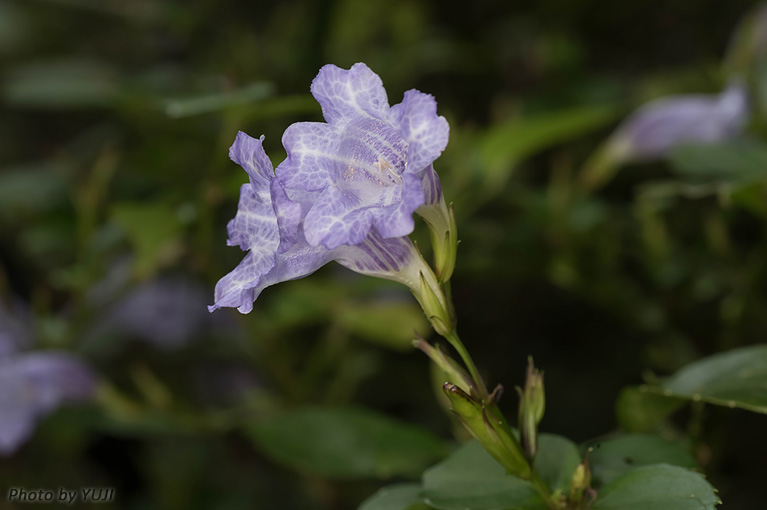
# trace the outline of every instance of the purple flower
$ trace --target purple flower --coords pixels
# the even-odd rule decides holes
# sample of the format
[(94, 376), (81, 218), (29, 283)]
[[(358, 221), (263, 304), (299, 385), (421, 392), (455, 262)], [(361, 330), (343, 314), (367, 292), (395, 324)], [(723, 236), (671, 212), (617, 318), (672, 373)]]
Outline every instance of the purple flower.
[(23, 309), (11, 311), (0, 304), (0, 455), (11, 454), (32, 435), (38, 419), (52, 412), (61, 405), (69, 402), (85, 400), (92, 397), (96, 386), (96, 378), (88, 366), (72, 354), (62, 351), (45, 351), (21, 352), (21, 348), (29, 347), (32, 335)]
[(664, 157), (677, 145), (687, 142), (715, 142), (734, 138), (742, 132), (748, 119), (747, 89), (744, 83), (735, 81), (719, 95), (686, 95), (672, 96), (656, 100), (646, 104), (631, 115), (620, 125), (613, 136), (611, 146), (621, 160), (646, 160)]
[(93, 396), (96, 385), (96, 378), (85, 364), (70, 353), (59, 351), (37, 351), (0, 358), (0, 455), (12, 453), (31, 436), (34, 430), (37, 420), (53, 411), (64, 403), (87, 400)]
[(103, 336), (132, 337), (146, 340), (156, 347), (170, 350), (179, 348), (186, 344), (203, 330), (209, 319), (203, 307), (207, 300), (203, 289), (192, 281), (170, 278), (160, 278), (142, 284), (133, 289), (106, 310), (89, 331), (85, 340), (91, 342)]
[(432, 96), (413, 90), (405, 93), (402, 103), (389, 107), (387, 96), (379, 77), (363, 64), (356, 64), (347, 71), (331, 65), (324, 66), (312, 83), (311, 92), (320, 104), (327, 123), (306, 122), (293, 124), (284, 133), (283, 142), (289, 157), (276, 168), (277, 178), (290, 197), (292, 191), (311, 195), (304, 221), (305, 238), (312, 247), (321, 244), (330, 249), (343, 245), (356, 245), (363, 241), (373, 225), (384, 238), (408, 235), (414, 228), (412, 213), (426, 201), (422, 185), (423, 176), (447, 145), (449, 129), (446, 120), (436, 114), (436, 102)]
[(320, 104), (327, 123), (296, 123), (287, 129), (282, 140), (289, 156), (274, 170), (262, 147), (263, 136), (258, 140), (240, 132), (230, 150), (230, 158), (246, 170), (250, 182), (242, 186), (238, 212), (228, 226), (229, 243), (250, 252), (235, 270), (220, 280), (216, 287), (214, 310), (220, 307), (237, 307), (243, 313), (248, 313), (260, 292), (269, 285), (306, 276), (333, 260), (357, 272), (400, 281), (417, 292), (425, 265), (406, 236), (414, 229), (413, 213), (422, 206), (442, 202), (439, 180), (431, 165), (446, 147), (449, 128), (444, 118), (437, 115), (434, 97), (414, 90), (406, 92), (402, 103), (390, 107), (380, 78), (363, 64), (355, 64), (349, 71), (330, 65), (322, 67), (310, 90)]

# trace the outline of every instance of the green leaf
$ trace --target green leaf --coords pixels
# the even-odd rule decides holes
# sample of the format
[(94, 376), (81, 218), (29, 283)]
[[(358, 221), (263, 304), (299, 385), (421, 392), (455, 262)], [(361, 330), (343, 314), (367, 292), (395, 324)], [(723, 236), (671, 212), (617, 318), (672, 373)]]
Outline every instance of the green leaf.
[[(737, 201), (742, 202), (738, 192), (754, 186), (756, 195), (761, 198), (762, 187), (758, 185), (767, 179), (767, 145), (760, 142), (745, 140), (739, 140), (733, 142), (710, 144), (686, 144), (675, 148), (669, 157), (670, 164), (677, 175), (677, 179), (654, 181), (640, 186), (640, 197), (658, 202), (667, 202), (677, 197), (696, 199), (719, 194), (731, 195), (735, 193)], [(744, 206), (763, 212), (764, 203), (757, 200), (756, 204), (745, 203)]]
[(424, 468), (444, 456), (449, 449), (446, 443), (425, 430), (364, 409), (308, 407), (292, 411), (258, 423), (250, 429), (250, 435), (260, 449), (276, 461), (297, 470), (329, 477), (346, 479), (365, 478), (418, 477)]
[(421, 507), (429, 508), (424, 506), (420, 494), (422, 489), (420, 484), (398, 484), (382, 488), (360, 505), (359, 510), (415, 510)]
[(105, 62), (76, 59), (62, 59), (58, 60), (32, 63), (17, 67), (9, 72), (3, 87), (3, 96), (8, 104), (16, 106), (50, 109), (77, 109), (109, 106), (115, 98), (119, 90), (120, 79), (114, 69)]
[(412, 350), (412, 340), (416, 333), (424, 336), (428, 334), (429, 325), (421, 309), (414, 302), (389, 302), (355, 303), (338, 310), (337, 320), (344, 327), (368, 341), (399, 350)]
[(685, 145), (677, 147), (670, 156), (670, 161), (675, 171), (680, 175), (700, 181), (717, 181), (737, 185), (744, 185), (756, 180), (767, 179), (767, 144), (751, 141), (738, 141), (726, 143)]
[(599, 484), (607, 484), (631, 470), (641, 466), (664, 463), (687, 468), (696, 468), (697, 464), (691, 454), (677, 443), (663, 439), (654, 435), (644, 435), (638, 434), (620, 437), (599, 442), (591, 445), (594, 449), (589, 457), (593, 477)]
[(65, 203), (67, 199), (67, 187), (62, 175), (63, 168), (51, 163), (37, 163), (4, 169), (0, 173), (0, 216), (6, 216), (16, 218), (46, 211)]
[(668, 398), (649, 391), (644, 387), (626, 387), (620, 393), (616, 403), (616, 413), (619, 425), (623, 431), (631, 433), (638, 433), (655, 431), (668, 416), (685, 404), (685, 400), (681, 399)]
[(573, 474), (581, 460), (581, 454), (575, 443), (561, 436), (550, 434), (540, 434), (539, 439), (539, 450), (535, 460), (535, 467), (542, 479), (553, 492), (559, 489), (565, 491), (569, 490)]
[(597, 129), (614, 119), (617, 113), (615, 108), (607, 106), (598, 106), (551, 112), (528, 117), (516, 118), (494, 127), (487, 132), (480, 146), (482, 165), (485, 171), (487, 189), (495, 189), (505, 182), (513, 167), (526, 158), (546, 148), (578, 137), (592, 130)]
[(646, 510), (651, 509), (674, 510), (714, 510), (720, 502), (713, 488), (702, 475), (680, 467), (663, 464), (656, 464), (633, 469), (600, 490), (592, 510)]
[(27, 14), (17, 5), (11, 1), (2, 0), (0, 3), (0, 54), (11, 54), (19, 49), (28, 35), (30, 27), (29, 18)]
[(169, 99), (163, 104), (163, 109), (168, 116), (174, 118), (180, 118), (242, 107), (269, 98), (274, 94), (275, 88), (270, 82), (257, 82), (236, 90), (213, 93), (182, 99)]
[(132, 244), (136, 258), (135, 266), (137, 274), (141, 277), (149, 276), (162, 266), (175, 258), (180, 251), (180, 238), (182, 225), (175, 210), (160, 202), (149, 203), (119, 203), (112, 207), (111, 214), (113, 221), (123, 228)]
[(671, 397), (681, 397), (731, 407), (737, 407), (767, 414), (767, 345), (758, 345), (737, 349), (707, 357), (684, 367), (664, 382), (659, 390), (663, 395)]
[(544, 510), (548, 508), (530, 484), (518, 478), (508, 475), (502, 466), (476, 441), (470, 441), (443, 462), (425, 472), (423, 478), (423, 496), (427, 504), (435, 508), (443, 510)]

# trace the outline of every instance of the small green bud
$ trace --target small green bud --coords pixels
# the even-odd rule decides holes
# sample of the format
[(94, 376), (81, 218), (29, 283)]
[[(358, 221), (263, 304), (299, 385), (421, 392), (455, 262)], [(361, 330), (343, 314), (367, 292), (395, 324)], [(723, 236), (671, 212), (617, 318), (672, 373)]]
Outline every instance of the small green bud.
[(585, 492), (591, 486), (591, 474), (588, 461), (588, 453), (585, 459), (579, 464), (573, 474), (571, 481), (571, 488), (569, 498), (570, 501), (576, 503), (581, 501)]
[(543, 373), (535, 368), (531, 356), (529, 360), (525, 385), (524, 390), (517, 388), (520, 396), (518, 423), (520, 432), (522, 445), (527, 459), (532, 462), (537, 453), (537, 428), (544, 414), (545, 406), (545, 395), (544, 388)]
[[(447, 309), (444, 293), (436, 282), (429, 282), (423, 272), (419, 272), (420, 281), (419, 290), (415, 295), (435, 331), (443, 337), (447, 337), (454, 328), (453, 322)], [(435, 276), (430, 273), (432, 280)]]
[(432, 247), (434, 255), (434, 261), (435, 273), (440, 283), (445, 283), (449, 281), (453, 273), (456, 261), (458, 240), (457, 235), (457, 225), (455, 219), (454, 209), (452, 203), (448, 207), (442, 197), (437, 203), (420, 207), (417, 212), (425, 221), (429, 228)]
[(496, 406), (488, 407), (482, 402), (468, 394), (455, 384), (445, 383), (443, 389), (451, 404), (452, 409), (475, 439), (510, 473), (521, 478), (529, 479), (531, 474), (530, 467), (525, 459), (520, 447), (507, 423), (503, 420)]

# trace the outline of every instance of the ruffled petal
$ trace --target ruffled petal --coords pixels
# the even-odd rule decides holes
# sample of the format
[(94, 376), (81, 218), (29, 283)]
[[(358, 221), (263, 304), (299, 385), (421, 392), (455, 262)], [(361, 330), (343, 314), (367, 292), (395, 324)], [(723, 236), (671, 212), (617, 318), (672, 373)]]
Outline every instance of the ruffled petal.
[(298, 229), (302, 219), (302, 207), (300, 203), (289, 198), (285, 190), (276, 178), (271, 184), (271, 192), (274, 211), (276, 215), (279, 232), (279, 245), (277, 249), (277, 253), (284, 253), (298, 241)]
[(253, 307), (253, 303), (264, 289), (275, 284), (308, 276), (333, 259), (334, 253), (323, 246), (309, 246), (299, 230), (298, 241), (289, 248), (286, 252), (274, 255), (274, 262), (272, 267), (267, 273), (254, 276), (255, 272), (252, 268), (251, 253), (247, 256), (235, 270), (220, 280), (216, 287), (216, 304), (208, 308), (212, 311), (220, 307), (237, 307), (241, 313), (249, 313)]
[(408, 171), (420, 176), (433, 161), (438, 158), (447, 146), (449, 135), (449, 126), (445, 118), (437, 115), (437, 103), (433, 96), (414, 90), (409, 90), (404, 95), (403, 102), (391, 108), (391, 115), (394, 121), (399, 124), (402, 131), (409, 144), (408, 157)]
[(389, 108), (387, 95), (380, 78), (363, 63), (356, 63), (348, 71), (333, 65), (325, 65), (313, 81), (311, 87), (312, 94), (321, 105), (324, 118), (331, 125), (338, 122), (344, 122), (361, 117), (373, 117), (384, 120), (388, 112)]
[(407, 236), (413, 231), (414, 227), (413, 213), (425, 202), (425, 195), (421, 180), (413, 174), (406, 174), (403, 178), (403, 190), (401, 200), (386, 207), (370, 209), (377, 232), (384, 238)]
[(244, 314), (252, 309), (252, 303), (255, 298), (254, 290), (259, 284), (261, 277), (270, 271), (274, 265), (275, 254), (280, 244), (280, 232), (270, 193), (271, 183), (274, 178), (269, 160), (264, 151), (260, 140), (253, 139), (240, 131), (230, 152), (234, 161), (242, 165), (249, 175), (251, 182), (242, 186), (237, 214), (228, 224), (229, 245), (236, 245), (250, 252), (236, 268), (217, 283), (215, 291), (215, 304), (208, 307), (210, 311), (223, 307), (238, 307)]
[(342, 245), (353, 245), (362, 242), (368, 234), (372, 221), (372, 217), (365, 207), (361, 204), (359, 198), (352, 193), (340, 191), (337, 187), (329, 187), (320, 196), (306, 215), (304, 222), (304, 232), (306, 239), (311, 246), (323, 245), (330, 250)]
[(265, 276), (258, 289), (258, 293), (268, 286), (287, 281), (298, 279), (309, 275), (334, 259), (334, 253), (323, 246), (310, 246), (303, 237), (303, 233), (299, 231), (299, 241), (284, 253), (277, 255), (274, 268)]
[(258, 295), (257, 290), (263, 276), (269, 272), (274, 266), (276, 255), (275, 251), (265, 252), (254, 250), (249, 252), (234, 270), (219, 280), (215, 288), (215, 304), (208, 307), (211, 312), (222, 307), (236, 307), (242, 313), (248, 313), (252, 310), (253, 302)]
[(253, 184), (247, 183), (241, 186), (239, 206), (235, 218), (230, 221), (227, 226), (229, 238), (227, 242), (228, 246), (239, 246), (243, 251), (252, 250), (267, 252), (276, 250), (279, 243), (279, 230), (269, 191), (269, 185), (265, 183), (266, 189), (255, 193)]
[(283, 135), (282, 142), (287, 152), (287, 159), (278, 166), (276, 172), (277, 176), (285, 187), (311, 191), (322, 190), (333, 182), (334, 176), (340, 173), (339, 168), (345, 164), (337, 158), (338, 135), (335, 129), (324, 123), (303, 122), (290, 125)]
[(238, 131), (235, 141), (230, 148), (229, 153), (230, 159), (241, 166), (248, 174), (252, 183), (259, 183), (263, 187), (264, 184), (268, 184), (274, 175), (273, 166), (265, 152), (262, 145), (264, 138), (263, 134), (259, 139), (253, 138), (241, 131)]

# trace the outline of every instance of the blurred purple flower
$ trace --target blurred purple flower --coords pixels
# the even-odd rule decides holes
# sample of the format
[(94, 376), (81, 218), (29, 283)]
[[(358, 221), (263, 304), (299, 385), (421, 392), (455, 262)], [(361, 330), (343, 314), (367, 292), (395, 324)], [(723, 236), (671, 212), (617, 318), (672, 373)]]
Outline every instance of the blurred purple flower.
[(0, 455), (10, 455), (33, 434), (37, 420), (52, 412), (60, 406), (67, 403), (87, 400), (93, 397), (97, 380), (90, 368), (74, 354), (56, 350), (27, 352), (20, 352), (21, 347), (29, 345), (31, 335), (26, 323), (0, 305)]
[(202, 287), (192, 282), (178, 279), (162, 278), (141, 284), (108, 308), (108, 309), (87, 335), (89, 339), (105, 335), (129, 336), (145, 340), (162, 349), (176, 349), (189, 342), (206, 325), (209, 318), (203, 311), (207, 301), (206, 294)]
[(748, 101), (746, 85), (740, 81), (735, 81), (719, 95), (687, 95), (671, 96), (650, 102), (640, 108), (627, 118), (616, 130), (610, 145), (621, 160), (646, 160), (664, 157), (677, 145), (687, 142), (716, 142), (733, 138), (741, 134), (748, 120)]
[(14, 355), (0, 359), (0, 454), (5, 455), (12, 453), (31, 436), (34, 430), (37, 420), (52, 412), (63, 404), (88, 400), (93, 397), (96, 386), (96, 378), (90, 369), (80, 360), (72, 354), (62, 351), (39, 351)]
[(263, 384), (258, 375), (249, 366), (231, 362), (218, 362), (214, 361), (198, 368), (195, 372), (193, 382), (197, 389), (197, 393), (205, 404), (216, 406), (229, 406), (241, 404), (243, 400), (256, 394), (263, 389)]
[(229, 243), (250, 252), (236, 269), (217, 283), (212, 311), (220, 307), (238, 307), (240, 312), (247, 313), (262, 290), (269, 285), (306, 276), (333, 260), (357, 272), (400, 281), (415, 290), (420, 282), (419, 256), (407, 236), (415, 228), (412, 215), (420, 206), (442, 200), (439, 180), (431, 165), (447, 145), (449, 127), (445, 119), (436, 114), (436, 102), (432, 96), (413, 90), (406, 92), (402, 103), (390, 107), (380, 79), (365, 64), (355, 64), (349, 71), (330, 65), (322, 67), (310, 90), (320, 104), (327, 123), (296, 123), (287, 129), (282, 140), (289, 157), (274, 170), (262, 147), (263, 136), (258, 140), (240, 132), (230, 150), (230, 158), (244, 168), (251, 180), (242, 187), (237, 215), (228, 225)]

